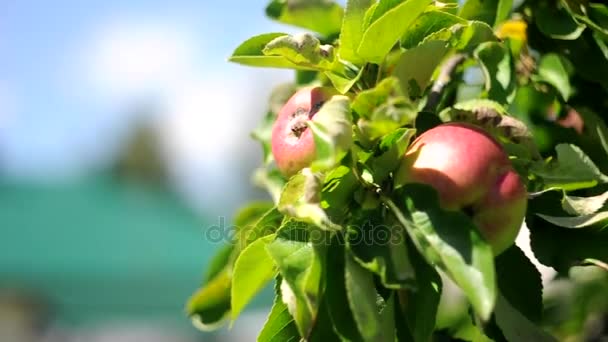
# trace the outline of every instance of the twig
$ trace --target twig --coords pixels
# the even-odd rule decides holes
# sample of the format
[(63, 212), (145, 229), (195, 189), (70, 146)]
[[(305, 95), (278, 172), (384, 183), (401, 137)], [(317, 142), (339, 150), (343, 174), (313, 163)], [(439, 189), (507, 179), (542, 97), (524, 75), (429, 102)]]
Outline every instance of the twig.
[(464, 62), (466, 58), (466, 54), (455, 54), (448, 59), (441, 67), (439, 75), (434, 83), (428, 96), (427, 102), (424, 108), (424, 111), (431, 112), (435, 112), (440, 101), (445, 88), (449, 83), (456, 69), (460, 64)]

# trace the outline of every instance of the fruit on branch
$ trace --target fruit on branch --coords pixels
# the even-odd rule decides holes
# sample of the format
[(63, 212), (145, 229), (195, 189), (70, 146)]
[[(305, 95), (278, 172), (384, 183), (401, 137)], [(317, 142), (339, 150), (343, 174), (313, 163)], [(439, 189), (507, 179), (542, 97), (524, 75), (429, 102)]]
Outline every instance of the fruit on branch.
[(461, 210), (469, 215), (482, 234), (492, 247), (494, 254), (498, 255), (512, 245), (522, 225), (527, 206), (527, 192), (519, 176), (514, 170), (506, 153), (502, 147), (494, 138), (477, 126), (461, 123), (447, 123), (435, 127), (425, 132), (416, 139), (407, 150), (399, 171), (399, 176), (403, 182), (423, 183), (432, 186), (438, 193), (441, 206), (449, 210)]
[(272, 152), (278, 168), (285, 176), (290, 176), (296, 173), (303, 168), (309, 166), (315, 158), (316, 153), (313, 134), (306, 122), (310, 120), (314, 121), (315, 115), (326, 101), (338, 93), (333, 88), (325, 87), (307, 87), (299, 90), (287, 101), (278, 114), (273, 127), (271, 140)]

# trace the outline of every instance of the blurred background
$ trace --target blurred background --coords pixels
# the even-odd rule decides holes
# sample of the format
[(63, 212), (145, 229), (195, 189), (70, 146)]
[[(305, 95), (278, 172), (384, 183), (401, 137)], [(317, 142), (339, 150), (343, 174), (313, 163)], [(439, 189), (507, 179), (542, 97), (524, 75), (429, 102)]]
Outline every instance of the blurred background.
[(265, 0), (219, 1), (179, 0), (168, 1), (66, 0), (0, 0), (0, 340), (4, 342), (54, 341), (176, 341), (253, 340), (264, 321), (271, 299), (255, 303), (233, 328), (211, 334), (196, 331), (184, 313), (184, 303), (200, 284), (208, 260), (222, 244), (205, 238), (207, 228), (229, 221), (239, 204), (264, 195), (251, 187), (248, 174), (262, 161), (261, 148), (248, 135), (265, 113), (271, 87), (292, 78), (292, 72), (249, 68), (226, 62), (234, 48), (250, 36), (266, 32), (296, 32), (292, 29), (272, 22), (264, 16)]

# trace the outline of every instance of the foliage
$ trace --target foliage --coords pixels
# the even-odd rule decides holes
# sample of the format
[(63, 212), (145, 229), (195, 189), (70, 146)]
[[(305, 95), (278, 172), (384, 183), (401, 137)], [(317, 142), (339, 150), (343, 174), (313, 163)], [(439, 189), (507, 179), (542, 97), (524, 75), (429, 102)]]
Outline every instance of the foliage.
[[(448, 337), (476, 341), (545, 341), (592, 338), (584, 323), (608, 312), (606, 274), (608, 259), (608, 130), (606, 124), (608, 105), (608, 4), (590, 0), (474, 0), (458, 1), (404, 0), (347, 0), (345, 8), (331, 0), (272, 0), (265, 11), (271, 19), (311, 31), (302, 34), (268, 33), (257, 35), (237, 47), (229, 60), (248, 66), (294, 69), (294, 84), (280, 85), (270, 96), (269, 110), (253, 134), (264, 150), (264, 159), (253, 179), (271, 195), (267, 203), (250, 203), (235, 215), (233, 241), (214, 260), (204, 284), (188, 303), (187, 312), (202, 329), (211, 329), (237, 317), (259, 290), (276, 278), (274, 304), (258, 341), (426, 341)], [(530, 231), (532, 253), (541, 263), (558, 271), (560, 279), (543, 286), (537, 268), (516, 245), (496, 257), (466, 214), (440, 208), (435, 189), (415, 183), (396, 188), (394, 173), (412, 138), (443, 121), (464, 121), (476, 124), (499, 138), (529, 190), (526, 224)], [(336, 96), (321, 108), (322, 120), (310, 124), (318, 153), (314, 163), (288, 179), (274, 167), (270, 146), (270, 130), (280, 107), (296, 89), (312, 85), (332, 86), (345, 96)], [(446, 321), (443, 289), (451, 283), (466, 299), (462, 313)], [(555, 283), (567, 283), (579, 300), (556, 296)], [(580, 276), (581, 269), (593, 270), (596, 282)]]

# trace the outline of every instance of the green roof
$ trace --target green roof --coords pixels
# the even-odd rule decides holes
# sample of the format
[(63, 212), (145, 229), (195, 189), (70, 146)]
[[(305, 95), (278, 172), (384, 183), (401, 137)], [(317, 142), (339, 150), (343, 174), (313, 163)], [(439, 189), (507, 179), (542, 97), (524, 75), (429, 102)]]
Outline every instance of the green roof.
[(4, 181), (0, 183), (0, 281), (11, 286), (39, 291), (55, 304), (61, 321), (71, 324), (84, 324), (104, 319), (116, 320), (122, 317), (144, 319), (159, 319), (180, 324), (190, 324), (182, 309), (186, 300), (199, 284), (206, 264), (221, 244), (208, 242), (204, 238), (204, 228), (218, 221), (214, 218), (199, 216), (182, 203), (178, 197), (161, 187), (126, 182), (107, 176), (95, 176), (69, 183), (55, 184), (38, 184)]

